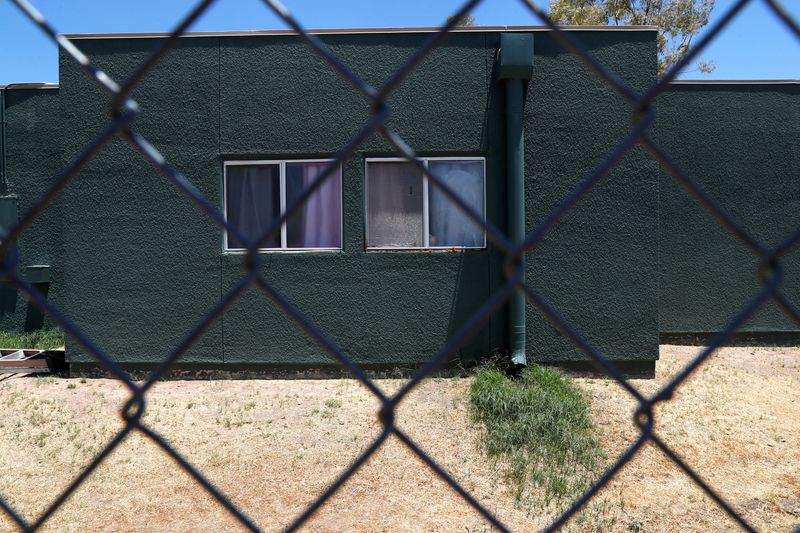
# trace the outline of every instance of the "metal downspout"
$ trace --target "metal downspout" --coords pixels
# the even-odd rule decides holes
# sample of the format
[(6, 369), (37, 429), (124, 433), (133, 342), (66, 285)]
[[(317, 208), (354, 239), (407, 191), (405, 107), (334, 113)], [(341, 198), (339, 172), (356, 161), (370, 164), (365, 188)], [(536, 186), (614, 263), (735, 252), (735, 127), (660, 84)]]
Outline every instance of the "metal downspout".
[(5, 113), (6, 107), (5, 102), (6, 90), (4, 87), (0, 87), (0, 195), (6, 194), (8, 189), (7, 185), (6, 146), (6, 118)]
[[(499, 79), (505, 80), (505, 101), (507, 186), (508, 236), (513, 244), (518, 245), (525, 240), (524, 110), (525, 90), (528, 81), (532, 78), (533, 68), (533, 34), (525, 33), (505, 33), (500, 35)], [(526, 299), (524, 293), (519, 289), (514, 292), (509, 301), (509, 323), (508, 342), (512, 364), (517, 368), (527, 366), (526, 345)]]
[[(508, 236), (515, 245), (522, 243), (525, 236), (524, 158), (523, 107), (523, 81), (519, 79), (507, 79), (506, 84), (506, 137), (507, 159), (507, 184)], [(524, 294), (519, 289), (510, 297), (509, 310), (509, 346), (512, 364), (516, 366), (526, 366), (526, 303)]]

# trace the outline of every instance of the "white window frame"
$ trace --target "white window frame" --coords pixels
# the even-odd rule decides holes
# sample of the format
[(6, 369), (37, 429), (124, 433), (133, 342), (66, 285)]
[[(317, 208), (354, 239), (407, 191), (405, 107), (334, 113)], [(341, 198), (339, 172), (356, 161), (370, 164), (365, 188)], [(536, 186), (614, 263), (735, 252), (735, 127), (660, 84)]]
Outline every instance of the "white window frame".
[[(365, 173), (364, 184), (365, 194), (364, 198), (365, 206), (365, 216), (364, 220), (365, 232), (365, 247), (367, 251), (425, 251), (440, 252), (458, 250), (481, 250), (486, 249), (486, 229), (481, 227), (483, 236), (483, 244), (479, 246), (430, 246), (429, 241), (430, 214), (429, 209), (429, 177), (423, 173), (423, 246), (369, 246), (369, 226), (368, 222), (369, 204), (368, 186), (369, 187), (368, 171), (370, 163), (381, 163), (402, 162), (409, 163), (408, 159), (400, 157), (370, 157), (365, 159)], [(486, 218), (486, 157), (466, 156), (462, 157), (454, 156), (446, 157), (417, 157), (427, 171), (430, 161), (481, 161), (483, 165), (483, 206), (484, 222)]]
[[(282, 217), (285, 213), (287, 208), (286, 201), (286, 163), (331, 163), (334, 159), (276, 159), (274, 160), (236, 160), (224, 161), (223, 176), (223, 215), (227, 223), (227, 169), (231, 166), (274, 165), (279, 166), (280, 213)], [(259, 248), (258, 253), (280, 253), (337, 252), (343, 250), (344, 238), (343, 231), (344, 221), (343, 202), (344, 188), (342, 168), (341, 163), (338, 167), (340, 179), (342, 183), (339, 199), (340, 207), (340, 224), (339, 229), (340, 247), (316, 247), (288, 248), (287, 243), (287, 220), (281, 224), (280, 237), (281, 248)], [(225, 254), (245, 254), (248, 250), (241, 248), (228, 248), (228, 230), (223, 230), (223, 250)]]

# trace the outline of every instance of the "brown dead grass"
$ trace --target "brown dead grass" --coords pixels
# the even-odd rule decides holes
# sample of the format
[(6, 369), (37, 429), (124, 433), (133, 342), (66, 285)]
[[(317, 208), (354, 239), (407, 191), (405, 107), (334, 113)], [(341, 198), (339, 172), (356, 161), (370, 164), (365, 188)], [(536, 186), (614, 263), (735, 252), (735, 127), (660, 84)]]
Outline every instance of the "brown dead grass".
[[(169, 381), (156, 384), (150, 396), (145, 420), (264, 529), (282, 530), (378, 435), (377, 402), (354, 380)], [(657, 410), (656, 427), (659, 435), (759, 530), (788, 531), (800, 524), (800, 348), (728, 348), (719, 353), (681, 388), (672, 401)], [(117, 413), (127, 392), (112, 380), (11, 378), (0, 381), (0, 493), (27, 518), (36, 517), (121, 427)], [(150, 441), (136, 434), (129, 437), (46, 524), (45, 531), (224, 531), (240, 529), (234, 520)], [(491, 531), (482, 519), (396, 439), (392, 438), (307, 524), (307, 531)], [(529, 531), (543, 528), (559, 509), (527, 509), (516, 506), (499, 469), (486, 460), (477, 443), (478, 431), (468, 422), (468, 378), (429, 379), (404, 401), (397, 415), (398, 424), (513, 531)], [(569, 527), (576, 531), (728, 531), (738, 527), (653, 446), (647, 446)], [(630, 416), (634, 406), (620, 387), (607, 380), (581, 378), (576, 380), (590, 395), (595, 424), (611, 460), (637, 437)], [(697, 348), (663, 346), (655, 380), (633, 380), (634, 385), (651, 394), (690, 360)], [(379, 380), (386, 392), (398, 389), (402, 380)], [(13, 526), (0, 516), (0, 531)]]

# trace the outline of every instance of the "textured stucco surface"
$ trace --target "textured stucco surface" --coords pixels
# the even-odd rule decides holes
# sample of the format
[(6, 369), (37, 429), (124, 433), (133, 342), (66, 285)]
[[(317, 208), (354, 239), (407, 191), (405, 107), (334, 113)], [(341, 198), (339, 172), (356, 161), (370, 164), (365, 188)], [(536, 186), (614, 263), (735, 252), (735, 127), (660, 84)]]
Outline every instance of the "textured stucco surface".
[[(528, 281), (597, 351), (612, 359), (657, 359), (656, 265), (657, 247), (657, 165), (638, 148), (629, 153), (550, 233), (537, 250), (528, 254)], [(630, 106), (576, 60), (546, 36), (535, 34), (534, 74), (528, 89), (526, 109), (526, 224), (528, 232), (540, 223), (560, 202), (608, 156), (630, 131)], [(584, 32), (575, 35), (603, 63), (640, 91), (652, 84), (656, 74), (654, 34), (645, 32), (611, 34)], [(551, 328), (530, 304), (527, 313), (527, 345), (536, 360), (567, 360), (582, 356), (571, 342)]]
[[(800, 182), (797, 178), (800, 165), (800, 84), (780, 85), (677, 85), (658, 100), (656, 132), (658, 140), (680, 166), (701, 183), (725, 209), (768, 247), (775, 247), (800, 225)], [(683, 188), (666, 173), (662, 175), (660, 228), (662, 244), (660, 254), (659, 329), (663, 332), (713, 332), (721, 330), (757, 293), (760, 287), (756, 274), (759, 258), (728, 232)], [(740, 330), (747, 332), (786, 332), (800, 329), (787, 318), (774, 303), (769, 302)], [(784, 280), (781, 291), (796, 306), (800, 295), (800, 255), (796, 250), (784, 259)]]
[[(117, 140), (92, 159), (65, 196), (64, 233), (68, 315), (104, 349), (121, 362), (142, 363), (160, 361), (240, 277), (242, 256), (222, 254), (221, 231), (129, 146)], [(134, 126), (213, 204), (221, 208), (222, 162), (228, 159), (330, 157), (363, 126), (370, 106), (294, 36), (200, 38), (186, 40), (133, 92), (143, 111)], [(503, 280), (502, 259), (495, 249), (462, 253), (364, 252), (363, 158), (391, 154), (387, 144), (372, 135), (344, 165), (344, 250), (336, 253), (264, 254), (264, 276), (346, 353), (362, 364), (412, 364), (426, 361)], [(657, 355), (656, 263), (657, 247), (657, 166), (639, 152), (633, 152), (529, 257), (528, 279), (604, 354), (615, 359), (655, 359)], [(481, 155), (487, 158), (487, 217), (502, 229), (506, 226), (502, 88), (495, 80), (494, 65), (499, 33), (451, 34), (445, 45), (427, 58), (391, 97), (392, 125), (420, 155)], [(628, 107), (542, 33), (536, 35), (534, 80), (528, 87), (526, 111), (528, 229), (532, 228), (622, 139), (628, 128)], [(182, 361), (202, 363), (316, 364), (333, 362), (301, 331), (287, 320), (263, 294), (251, 288), (213, 324)], [(107, 124), (108, 100), (84, 74), (61, 57), (61, 89), (64, 157), (69, 160)], [(425, 34), (324, 36), (331, 49), (368, 82), (378, 86), (425, 40)], [(655, 75), (654, 32), (583, 32), (578, 36), (599, 58), (639, 88), (651, 83)], [(126, 79), (156, 42), (148, 40), (83, 40), (80, 47), (115, 79)], [(569, 360), (580, 354), (529, 307), (528, 350), (532, 360)], [(506, 347), (506, 313), (500, 312), (461, 350), (464, 358), (483, 356)], [(68, 342), (69, 360), (88, 361), (74, 342)]]
[[(105, 147), (81, 172), (64, 197), (71, 208), (65, 215), (66, 280), (69, 288), (66, 312), (103, 350), (121, 362), (144, 362), (162, 359), (220, 298), (220, 232), (178, 189), (128, 144), (118, 139)], [(132, 94), (143, 109), (133, 128), (145, 137), (213, 203), (219, 198), (218, 137), (219, 133), (217, 39), (201, 39), (176, 48)], [(64, 157), (71, 158), (94, 138), (108, 122), (109, 99), (96, 88), (96, 84), (62, 55), (60, 67), (64, 129)], [(81, 43), (83, 49), (114, 79), (124, 80), (142, 61), (155, 42), (140, 40)], [(221, 322), (216, 323), (204, 334), (192, 350), (189, 361), (220, 363), (223, 359)], [(68, 339), (67, 350), (70, 361), (85, 360), (84, 354)]]
[[(28, 211), (36, 199), (50, 184), (61, 169), (61, 155), (59, 143), (59, 91), (55, 89), (12, 89), (6, 91), (7, 176), (8, 184), (8, 194), (18, 196), (18, 217)], [(63, 262), (61, 258), (62, 226), (60, 219), (63, 202), (57, 201), (46, 211), (23, 233), (18, 241), (19, 258), (18, 271), (26, 277), (26, 267), (32, 265), (51, 265), (51, 283), (34, 285), (58, 306), (64, 301)], [(50, 319), (25, 299), (17, 289), (3, 283), (0, 287), (0, 330), (28, 330), (51, 326)]]

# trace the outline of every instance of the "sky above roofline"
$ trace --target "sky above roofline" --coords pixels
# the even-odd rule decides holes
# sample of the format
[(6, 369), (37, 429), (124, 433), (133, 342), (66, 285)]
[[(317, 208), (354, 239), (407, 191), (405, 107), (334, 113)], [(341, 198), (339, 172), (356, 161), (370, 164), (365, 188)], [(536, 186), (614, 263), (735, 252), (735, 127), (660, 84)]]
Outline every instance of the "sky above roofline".
[[(800, 79), (800, 42), (760, 0), (752, 0), (699, 57), (717, 65), (714, 73), (705, 76), (691, 66), (682, 74), (682, 78), (725, 79)], [(139, 0), (135, 3), (110, 2), (106, 0), (32, 0), (33, 4), (59, 33), (72, 34), (167, 32), (196, 4), (198, 0)], [(397, 0), (339, 0), (335, 2), (321, 2), (317, 0), (285, 0), (286, 6), (306, 28), (432, 27), (440, 24), (461, 5), (461, 1)], [(0, 84), (23, 82), (58, 82), (58, 57), (55, 45), (10, 2), (0, 1)], [(285, 24), (258, 0), (218, 0), (190, 30), (204, 32), (237, 31), (257, 29), (286, 30)], [(478, 24), (488, 26), (541, 25), (540, 21), (519, 1), (484, 0), (473, 13)], [(733, 5), (734, 0), (719, 0), (712, 16), (712, 25)], [(800, 0), (783, 0), (784, 9), (800, 22)]]

